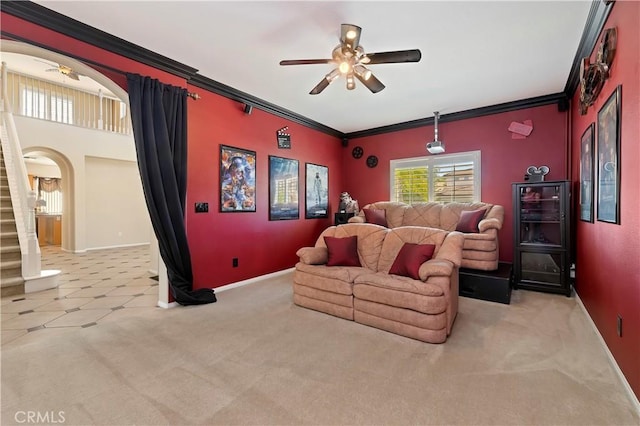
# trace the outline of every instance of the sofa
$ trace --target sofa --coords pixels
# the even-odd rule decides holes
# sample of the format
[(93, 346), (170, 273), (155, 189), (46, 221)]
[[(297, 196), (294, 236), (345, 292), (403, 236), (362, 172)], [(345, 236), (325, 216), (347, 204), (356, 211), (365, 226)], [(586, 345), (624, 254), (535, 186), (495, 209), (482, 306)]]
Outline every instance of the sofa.
[[(489, 271), (497, 270), (499, 265), (499, 251), (498, 232), (502, 227), (504, 219), (504, 206), (480, 202), (476, 203), (460, 203), (454, 202), (445, 204), (433, 202), (407, 204), (400, 202), (383, 201), (365, 205), (358, 215), (349, 219), (348, 223), (367, 223), (366, 210), (384, 210), (384, 221), (377, 223), (393, 228), (404, 226), (420, 226), (441, 229), (447, 231), (460, 230), (464, 236), (464, 242), (461, 267), (465, 268)], [(465, 218), (470, 218), (465, 224), (471, 226), (459, 227)], [(477, 211), (481, 216), (475, 215), (475, 222), (473, 216)]]
[[(390, 228), (368, 223), (360, 224), (347, 224), (332, 226), (323, 231), (313, 247), (304, 247), (296, 251), (300, 261), (295, 265), (293, 281), (293, 302), (297, 305), (429, 343), (444, 343), (451, 332), (458, 308), (458, 276), (464, 239), (461, 233), (414, 226)], [(358, 266), (330, 265), (335, 257), (332, 247), (335, 241), (345, 241), (356, 236), (354, 248)], [(407, 249), (431, 247), (433, 252), (429, 259), (420, 257), (412, 260), (415, 269), (407, 275), (407, 271), (390, 273), (399, 263)]]

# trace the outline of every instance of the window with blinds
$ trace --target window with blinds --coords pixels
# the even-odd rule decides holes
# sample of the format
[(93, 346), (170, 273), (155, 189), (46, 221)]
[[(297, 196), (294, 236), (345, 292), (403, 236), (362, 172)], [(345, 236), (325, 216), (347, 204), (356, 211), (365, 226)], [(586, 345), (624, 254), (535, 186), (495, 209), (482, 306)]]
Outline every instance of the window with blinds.
[(393, 160), (390, 163), (390, 200), (403, 202), (410, 204), (429, 201), (445, 203), (452, 202), (480, 202), (481, 196), (480, 150), (471, 152)]

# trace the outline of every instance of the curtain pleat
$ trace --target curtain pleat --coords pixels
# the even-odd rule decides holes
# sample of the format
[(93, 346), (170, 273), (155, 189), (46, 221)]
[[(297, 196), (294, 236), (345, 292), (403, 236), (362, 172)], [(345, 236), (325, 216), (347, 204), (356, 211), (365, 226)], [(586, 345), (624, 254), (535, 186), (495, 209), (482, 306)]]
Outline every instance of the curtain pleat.
[(135, 74), (127, 74), (128, 89), (133, 127), (133, 131), (143, 189), (153, 228), (158, 241), (160, 254), (166, 266), (171, 291), (176, 302), (182, 305), (204, 304), (215, 302), (216, 298), (213, 289), (203, 289), (193, 290), (193, 279), (191, 261), (184, 220), (187, 171), (187, 113), (186, 109), (187, 93), (186, 89), (163, 84), (157, 80)]

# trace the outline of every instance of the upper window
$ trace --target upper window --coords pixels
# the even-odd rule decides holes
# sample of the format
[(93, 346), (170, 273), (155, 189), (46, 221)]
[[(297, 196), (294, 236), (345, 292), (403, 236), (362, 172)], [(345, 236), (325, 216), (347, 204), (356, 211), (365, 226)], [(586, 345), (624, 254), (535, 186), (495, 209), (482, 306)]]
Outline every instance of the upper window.
[(393, 160), (390, 161), (390, 200), (402, 202), (409, 204), (428, 201), (445, 203), (450, 202), (479, 202), (481, 198), (481, 174), (480, 170), (481, 158), (480, 150), (471, 152)]

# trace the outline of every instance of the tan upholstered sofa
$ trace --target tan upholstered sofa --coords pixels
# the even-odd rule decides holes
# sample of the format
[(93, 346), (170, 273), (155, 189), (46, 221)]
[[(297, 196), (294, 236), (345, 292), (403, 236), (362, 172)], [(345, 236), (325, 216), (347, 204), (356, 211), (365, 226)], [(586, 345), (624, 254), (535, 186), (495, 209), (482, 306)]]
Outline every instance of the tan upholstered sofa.
[[(295, 267), (293, 289), (293, 300), (295, 304), (419, 340), (432, 343), (443, 343), (450, 333), (458, 310), (458, 273), (462, 254), (463, 238), (461, 233), (421, 227), (398, 227), (392, 229), (373, 224), (345, 224), (327, 228), (317, 240), (314, 247), (305, 247), (298, 250), (299, 261)], [(432, 258), (419, 265), (419, 281), (407, 276), (388, 274), (405, 243), (436, 245)], [(324, 237), (343, 238), (357, 236), (357, 255), (361, 266), (327, 266), (328, 252)]]
[(393, 228), (404, 226), (420, 226), (441, 229), (447, 231), (455, 231), (463, 211), (485, 210), (484, 216), (478, 224), (478, 232), (463, 232), (464, 238), (464, 245), (462, 255), (462, 267), (466, 268), (490, 271), (498, 269), (499, 261), (499, 253), (498, 232), (502, 227), (504, 216), (504, 210), (503, 206), (484, 203), (449, 203), (445, 204), (432, 202), (425, 203), (407, 204), (399, 202), (384, 201), (365, 205), (358, 215), (349, 219), (349, 223), (366, 223), (364, 209), (385, 209), (387, 226)]

